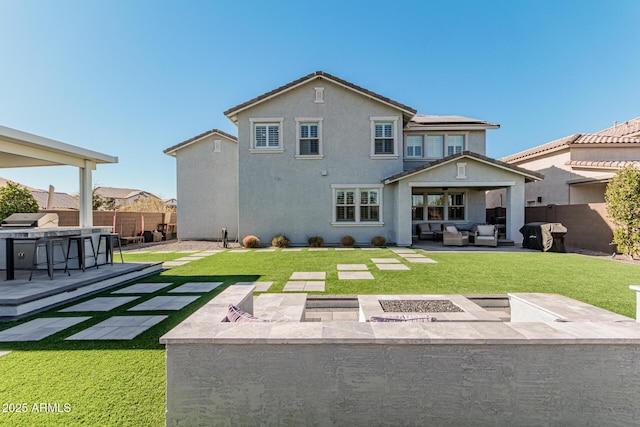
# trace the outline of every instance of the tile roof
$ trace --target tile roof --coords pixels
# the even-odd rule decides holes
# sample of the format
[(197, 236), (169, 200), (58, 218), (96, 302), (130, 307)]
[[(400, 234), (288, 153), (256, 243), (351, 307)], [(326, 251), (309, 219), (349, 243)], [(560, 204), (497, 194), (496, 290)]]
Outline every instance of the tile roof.
[(415, 109), (371, 91), (339, 78), (323, 71), (317, 71), (286, 84), (256, 97), (250, 100), (231, 108), (224, 112), (225, 116), (235, 122), (233, 118), (237, 113), (254, 105), (272, 98), (282, 93), (314, 79), (324, 79), (328, 80), (389, 105), (393, 106), (404, 111), (407, 116), (412, 116), (416, 113)]
[(614, 124), (614, 126), (595, 133), (597, 135), (603, 135), (620, 137), (629, 136), (633, 136), (640, 137), (640, 117), (635, 118), (620, 124)]
[(216, 134), (216, 133), (229, 139), (237, 143), (237, 137), (215, 128), (208, 131), (202, 133), (168, 148), (163, 151), (166, 154), (170, 154), (196, 141), (211, 135)]
[(477, 119), (460, 116), (448, 116), (424, 115), (416, 114), (407, 125), (408, 128), (418, 126), (448, 125), (479, 125), (485, 127), (493, 127), (498, 128), (500, 125)]
[[(67, 193), (59, 192), (54, 192), (52, 209), (72, 209), (76, 210), (79, 208), (78, 201), (76, 197)], [(40, 189), (32, 188), (27, 186), (23, 186), (31, 192), (41, 209), (46, 209), (49, 195), (48, 191)], [(12, 181), (4, 178), (0, 177), (0, 187), (4, 187), (8, 181)]]
[(150, 193), (142, 190), (134, 189), (119, 188), (109, 187), (96, 187), (94, 190), (95, 194), (105, 198), (120, 199), (127, 199), (136, 195), (143, 193), (147, 194), (153, 197), (157, 198), (158, 197)]
[(640, 145), (640, 137), (618, 137), (596, 134), (574, 134), (530, 149), (502, 158), (502, 161), (510, 163), (518, 162), (534, 158), (543, 154), (547, 154), (564, 149), (568, 149), (571, 145), (608, 145), (626, 146), (636, 145)]
[(475, 153), (468, 151), (464, 151), (464, 152), (448, 156), (421, 166), (395, 174), (384, 179), (382, 181), (387, 184), (397, 181), (404, 178), (438, 166), (464, 157), (474, 159), (486, 163), (524, 175), (530, 178), (530, 180), (540, 180), (544, 178), (544, 174), (529, 170), (498, 160), (494, 159)]
[(578, 168), (610, 169), (615, 170), (621, 169), (625, 167), (630, 165), (640, 169), (640, 161), (630, 160), (611, 160), (607, 161), (603, 160), (599, 161), (573, 160), (565, 162), (565, 166), (566, 165)]

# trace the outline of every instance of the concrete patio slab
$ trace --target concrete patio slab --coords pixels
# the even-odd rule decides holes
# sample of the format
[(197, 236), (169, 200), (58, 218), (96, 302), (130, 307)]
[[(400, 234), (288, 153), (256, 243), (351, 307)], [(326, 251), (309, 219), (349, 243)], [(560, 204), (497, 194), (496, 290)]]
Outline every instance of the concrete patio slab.
[(283, 290), (284, 292), (311, 291), (325, 292), (325, 281), (290, 281), (285, 284)]
[(338, 278), (341, 280), (373, 280), (374, 278), (372, 274), (368, 271), (338, 271)]
[(326, 272), (294, 272), (290, 278), (290, 280), (322, 280), (326, 279)]
[(127, 310), (130, 311), (141, 311), (164, 310), (171, 310), (173, 311), (181, 309), (199, 298), (199, 296), (156, 296)]
[(92, 317), (63, 317), (59, 318), (39, 318), (0, 332), (0, 342), (38, 341), (65, 329), (87, 320)]
[(103, 312), (110, 311), (113, 309), (128, 303), (139, 298), (140, 297), (135, 296), (130, 297), (97, 297), (92, 299), (58, 311), (63, 312), (83, 312), (92, 311)]
[(347, 271), (364, 271), (368, 270), (368, 268), (366, 264), (338, 264), (337, 267), (338, 270)]
[(422, 257), (420, 258), (406, 258), (407, 261), (411, 263), (437, 263), (437, 261), (427, 257)]
[(169, 293), (204, 293), (209, 292), (221, 285), (224, 282), (189, 282), (167, 292)]
[(65, 340), (129, 340), (134, 338), (143, 332), (167, 318), (169, 316), (163, 315), (152, 315), (148, 316), (114, 316), (69, 337)]
[(131, 286), (121, 289), (112, 292), (112, 294), (130, 294), (149, 293), (153, 293), (172, 285), (174, 283), (138, 283)]
[(400, 263), (401, 261), (395, 258), (371, 258), (371, 261), (376, 264), (390, 263), (397, 264), (395, 263)]
[(387, 270), (385, 271), (392, 270), (399, 270), (397, 271), (404, 270), (409, 270), (411, 269), (407, 266), (403, 264), (376, 264), (376, 267), (380, 270)]
[(248, 281), (244, 282), (238, 282), (234, 285), (254, 285), (255, 287), (254, 292), (265, 292), (272, 286), (274, 282), (272, 281), (259, 281), (251, 282)]

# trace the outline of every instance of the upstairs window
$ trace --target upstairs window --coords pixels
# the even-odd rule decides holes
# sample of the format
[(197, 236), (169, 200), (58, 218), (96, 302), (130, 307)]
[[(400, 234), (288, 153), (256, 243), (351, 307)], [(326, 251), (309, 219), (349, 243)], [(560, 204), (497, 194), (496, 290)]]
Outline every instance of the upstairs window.
[(322, 157), (322, 126), (321, 128), (322, 119), (318, 118), (296, 118), (297, 128), (297, 137), (296, 156), (298, 157), (307, 158)]
[(283, 119), (264, 119), (249, 119), (253, 127), (252, 132), (251, 150), (254, 152), (281, 152), (283, 148), (282, 139), (282, 131)]
[(398, 138), (396, 134), (398, 118), (391, 116), (386, 117), (371, 117), (370, 119), (372, 124), (371, 127), (372, 136), (371, 157), (385, 159), (398, 157), (398, 150), (397, 146)]
[(411, 135), (412, 136), (407, 136), (406, 141), (406, 154), (407, 158), (423, 158), (423, 138), (420, 134), (419, 136)]
[(427, 158), (440, 158), (444, 157), (443, 152), (444, 154), (444, 135), (427, 135)]
[(447, 135), (447, 155), (460, 154), (464, 149), (464, 135)]

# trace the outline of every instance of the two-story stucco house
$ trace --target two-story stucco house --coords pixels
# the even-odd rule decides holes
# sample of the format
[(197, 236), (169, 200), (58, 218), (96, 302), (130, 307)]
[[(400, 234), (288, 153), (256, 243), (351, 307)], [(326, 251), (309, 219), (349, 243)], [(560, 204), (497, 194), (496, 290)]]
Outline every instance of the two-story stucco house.
[(368, 244), (372, 236), (381, 235), (397, 245), (411, 245), (416, 223), (433, 222), (465, 225), (485, 222), (485, 192), (492, 189), (506, 189), (507, 238), (517, 239), (524, 220), (524, 182), (542, 179), (539, 174), (486, 157), (486, 130), (499, 128), (496, 124), (464, 117), (416, 115), (415, 109), (319, 70), (223, 112), (238, 128), (238, 139), (215, 129), (169, 148), (164, 152), (177, 158), (179, 220), (177, 237), (185, 239), (209, 239), (218, 237), (222, 226), (241, 237), (252, 234), (268, 243), (275, 235), (284, 234), (295, 244), (306, 244), (309, 237), (320, 236), (329, 244), (338, 243), (343, 235), (352, 235), (358, 244)]
[[(640, 117), (639, 117), (592, 134), (577, 133), (503, 158), (504, 162), (544, 174), (543, 180), (527, 184), (525, 188), (526, 206), (536, 206), (553, 204), (562, 205), (571, 205), (604, 202), (604, 194), (608, 182), (618, 170), (629, 164), (640, 167)], [(497, 191), (490, 195), (489, 205), (498, 205), (498, 198), (501, 192)]]

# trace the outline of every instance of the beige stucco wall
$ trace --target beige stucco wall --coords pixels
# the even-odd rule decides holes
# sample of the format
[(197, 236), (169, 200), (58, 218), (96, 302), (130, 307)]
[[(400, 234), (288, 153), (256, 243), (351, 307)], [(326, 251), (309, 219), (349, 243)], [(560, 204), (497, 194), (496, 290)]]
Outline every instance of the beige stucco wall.
[[(214, 134), (178, 150), (176, 154), (177, 167), (178, 225), (177, 230), (179, 239), (196, 239), (200, 240), (219, 239), (222, 227), (227, 227), (230, 238), (234, 238), (238, 231), (238, 214), (237, 143), (219, 134)], [(214, 152), (215, 140), (220, 140), (220, 152)]]
[[(324, 79), (312, 81), (238, 115), (239, 153), (239, 212), (241, 237), (251, 234), (257, 235), (265, 243), (269, 243), (274, 236), (283, 233), (295, 244), (306, 244), (309, 237), (321, 235), (327, 244), (338, 243), (341, 236), (349, 234), (355, 237), (358, 244), (368, 243), (374, 235), (383, 235), (390, 241), (396, 241), (393, 227), (393, 195), (389, 188), (383, 190), (383, 226), (333, 226), (333, 185), (380, 185), (383, 178), (402, 171), (402, 156), (388, 160), (371, 159), (371, 116), (398, 116), (398, 153), (402, 150), (402, 117), (400, 111), (355, 93)], [(282, 133), (284, 152), (273, 154), (250, 152), (251, 126), (249, 118), (284, 117)], [(324, 159), (296, 159), (296, 117), (322, 118), (322, 139)], [(314, 103), (316, 86), (324, 87), (324, 103)]]

